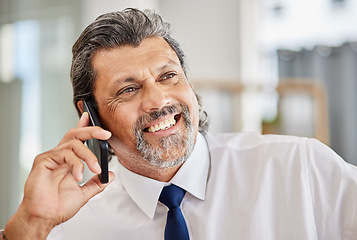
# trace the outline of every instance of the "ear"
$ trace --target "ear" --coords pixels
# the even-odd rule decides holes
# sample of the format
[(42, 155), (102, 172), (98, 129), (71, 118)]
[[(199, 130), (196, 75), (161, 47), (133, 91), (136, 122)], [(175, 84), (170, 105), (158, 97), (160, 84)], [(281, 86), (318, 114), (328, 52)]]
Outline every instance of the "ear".
[(79, 100), (77, 103), (77, 107), (78, 107), (82, 115), (83, 113), (83, 100)]

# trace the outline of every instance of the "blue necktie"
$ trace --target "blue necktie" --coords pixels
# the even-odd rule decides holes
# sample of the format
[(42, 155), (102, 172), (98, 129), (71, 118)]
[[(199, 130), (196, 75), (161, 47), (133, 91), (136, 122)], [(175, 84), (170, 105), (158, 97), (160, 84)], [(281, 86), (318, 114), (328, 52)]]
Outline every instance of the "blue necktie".
[(177, 186), (173, 185), (165, 186), (160, 195), (159, 201), (166, 205), (169, 209), (167, 216), (167, 221), (165, 229), (165, 240), (189, 240), (189, 236), (186, 224), (180, 208), (181, 203), (186, 191)]

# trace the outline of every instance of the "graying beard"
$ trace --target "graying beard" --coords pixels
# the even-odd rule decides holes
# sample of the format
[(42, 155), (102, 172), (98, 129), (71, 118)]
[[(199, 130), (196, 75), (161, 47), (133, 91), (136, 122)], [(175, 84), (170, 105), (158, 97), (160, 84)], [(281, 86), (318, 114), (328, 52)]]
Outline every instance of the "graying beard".
[[(169, 168), (173, 167), (178, 166), (184, 162), (188, 157), (192, 151), (194, 146), (194, 133), (192, 123), (189, 117), (189, 112), (187, 106), (181, 105), (180, 106), (182, 114), (182, 119), (185, 124), (185, 133), (183, 136), (180, 134), (172, 135), (165, 138), (160, 139), (160, 145), (154, 149), (144, 138), (142, 132), (137, 126), (134, 131), (137, 140), (137, 144), (136, 149), (141, 153), (142, 157), (146, 160), (153, 166), (164, 168)], [(156, 112), (153, 118), (160, 116), (160, 117), (165, 115), (164, 113)], [(163, 112), (171, 112), (173, 109), (160, 111)], [(170, 160), (165, 160), (163, 156), (168, 156)], [(181, 148), (185, 152), (182, 156)], [(179, 151), (172, 151), (176, 148)], [(140, 121), (139, 125), (142, 125)]]
[[(184, 144), (190, 142), (190, 140), (186, 141), (183, 141), (181, 136), (171, 136), (160, 140), (160, 146), (154, 149), (149, 146), (144, 140), (138, 150), (142, 153), (143, 158), (150, 162), (151, 165), (156, 166), (162, 168), (169, 168), (177, 166), (183, 163), (187, 158), (191, 150), (190, 144)], [(175, 147), (177, 149), (181, 148), (186, 152), (182, 156), (182, 152), (178, 152), (172, 151)], [(173, 161), (164, 160), (162, 156), (168, 156)]]

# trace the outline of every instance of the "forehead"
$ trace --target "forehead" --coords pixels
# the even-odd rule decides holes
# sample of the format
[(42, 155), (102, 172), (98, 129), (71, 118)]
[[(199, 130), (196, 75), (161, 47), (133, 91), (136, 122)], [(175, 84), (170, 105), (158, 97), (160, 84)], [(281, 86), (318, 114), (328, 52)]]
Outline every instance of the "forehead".
[(166, 62), (177, 63), (175, 64), (180, 65), (180, 63), (176, 53), (171, 47), (164, 39), (157, 37), (152, 37), (143, 40), (139, 46), (134, 47), (130, 45), (121, 46), (116, 48), (99, 50), (92, 59), (92, 64), (95, 72), (100, 75), (105, 73), (116, 72), (125, 72), (129, 70), (138, 70), (134, 68), (153, 67), (159, 64)]

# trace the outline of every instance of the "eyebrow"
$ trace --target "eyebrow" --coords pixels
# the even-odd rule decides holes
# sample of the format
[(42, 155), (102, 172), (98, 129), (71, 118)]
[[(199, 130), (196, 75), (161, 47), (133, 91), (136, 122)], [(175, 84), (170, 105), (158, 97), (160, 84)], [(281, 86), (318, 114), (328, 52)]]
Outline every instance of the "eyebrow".
[[(156, 70), (157, 72), (161, 72), (166, 69), (172, 66), (182, 66), (176, 62), (172, 60), (168, 60), (166, 63), (161, 66), (157, 67)], [(129, 83), (134, 82), (137, 80), (133, 77), (126, 77), (124, 81), (120, 81), (122, 80), (119, 78), (115, 80), (115, 83), (120, 82)]]
[(178, 64), (176, 64), (178, 63), (174, 61), (170, 59), (170, 60), (167, 61), (166, 64), (165, 64), (162, 66), (157, 68), (158, 71), (160, 72), (171, 66), (182, 66)]

